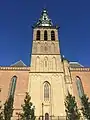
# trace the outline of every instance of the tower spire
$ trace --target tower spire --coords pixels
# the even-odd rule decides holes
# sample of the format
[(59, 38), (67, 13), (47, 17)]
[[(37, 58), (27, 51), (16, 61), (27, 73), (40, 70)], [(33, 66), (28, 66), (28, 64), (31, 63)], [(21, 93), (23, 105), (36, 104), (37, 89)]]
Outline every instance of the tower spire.
[(53, 26), (53, 24), (51, 20), (52, 19), (49, 19), (48, 12), (45, 7), (41, 13), (41, 15), (38, 21), (35, 25), (35, 27), (44, 26)]

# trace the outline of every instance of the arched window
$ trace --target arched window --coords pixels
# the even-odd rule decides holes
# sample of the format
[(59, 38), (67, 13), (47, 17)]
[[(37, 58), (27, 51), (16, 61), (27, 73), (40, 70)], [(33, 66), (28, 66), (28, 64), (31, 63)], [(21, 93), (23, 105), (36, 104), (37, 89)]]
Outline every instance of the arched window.
[(36, 64), (35, 62), (36, 66), (35, 64), (36, 68), (36, 71), (39, 71), (40, 69), (40, 57), (38, 55), (36, 58)]
[(82, 98), (82, 97), (84, 94), (83, 86), (81, 81), (80, 77), (77, 76), (76, 78), (76, 82), (78, 93), (80, 98)]
[(44, 40), (47, 41), (48, 40), (47, 31), (45, 29), (44, 34)]
[(10, 94), (8, 94), (14, 96), (16, 86), (17, 78), (16, 76), (13, 76), (11, 80), (10, 89)]
[(45, 82), (44, 85), (44, 99), (45, 101), (49, 101), (50, 95), (50, 84), (47, 82)]
[(53, 31), (51, 31), (51, 40), (54, 41), (55, 41), (55, 32)]
[(36, 39), (36, 40), (40, 40), (40, 30), (37, 30)]
[(45, 113), (45, 120), (49, 120), (49, 114), (47, 113)]

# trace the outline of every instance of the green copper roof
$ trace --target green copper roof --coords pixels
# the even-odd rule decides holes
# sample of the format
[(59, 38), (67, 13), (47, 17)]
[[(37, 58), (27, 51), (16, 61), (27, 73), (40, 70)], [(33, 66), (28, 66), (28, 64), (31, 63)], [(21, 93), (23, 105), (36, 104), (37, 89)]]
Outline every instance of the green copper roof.
[(38, 21), (34, 26), (34, 27), (45, 26), (53, 26), (51, 19), (49, 19), (48, 12), (46, 9), (42, 9), (44, 10), (42, 11), (40, 19)]

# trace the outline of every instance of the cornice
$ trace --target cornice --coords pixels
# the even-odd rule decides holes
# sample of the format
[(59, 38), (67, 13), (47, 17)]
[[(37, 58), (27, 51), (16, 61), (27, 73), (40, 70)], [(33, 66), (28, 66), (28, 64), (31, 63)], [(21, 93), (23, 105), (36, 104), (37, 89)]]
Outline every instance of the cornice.
[(6, 66), (8, 67), (4, 66), (2, 67), (0, 67), (0, 70), (8, 70), (12, 71), (10, 70), (22, 71), (30, 71), (30, 67), (12, 67)]
[(43, 53), (39, 54), (41, 53), (34, 54), (36, 53), (32, 53), (32, 55), (38, 55), (36, 56), (41, 55), (60, 55), (60, 53), (55, 54), (57, 53), (54, 54), (54, 53), (51, 54), (49, 53), (45, 54), (47, 53), (43, 54), (45, 53), (41, 54)]
[(71, 68), (70, 66), (70, 71), (79, 71), (84, 72), (82, 71), (89, 72), (90, 72), (90, 68), (88, 67), (89, 68), (85, 67), (75, 68)]
[(43, 73), (54, 73), (52, 74), (56, 73), (54, 74), (59, 73), (63, 73), (63, 71), (59, 72), (61, 71), (56, 71), (52, 72), (48, 71), (47, 72), (43, 71), (44, 72), (40, 71), (41, 72), (33, 71), (28, 72), (31, 73), (37, 73), (37, 74), (41, 73), (45, 74)]

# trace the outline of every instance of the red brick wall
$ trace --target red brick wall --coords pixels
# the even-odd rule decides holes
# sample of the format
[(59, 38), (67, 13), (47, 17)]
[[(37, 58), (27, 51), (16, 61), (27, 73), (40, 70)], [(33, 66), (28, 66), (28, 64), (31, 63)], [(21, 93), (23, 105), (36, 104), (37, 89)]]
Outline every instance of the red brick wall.
[(73, 87), (73, 91), (75, 98), (76, 96), (76, 101), (77, 99), (79, 106), (80, 104), (80, 99), (78, 93), (76, 84), (76, 80), (75, 77), (78, 76), (81, 78), (82, 83), (84, 90), (85, 94), (87, 94), (90, 99), (90, 71), (71, 71), (72, 80), (73, 84), (72, 83)]
[(25, 96), (25, 92), (29, 91), (28, 90), (28, 85), (29, 75), (29, 71), (27, 70), (28, 71), (21, 70), (23, 71), (17, 70), (0, 70), (0, 89), (1, 87), (0, 99), (2, 102), (2, 104), (5, 102), (8, 96), (9, 89), (11, 77), (12, 78), (14, 75), (17, 76), (17, 80), (15, 92), (14, 101), (14, 108), (16, 109), (20, 109), (21, 107), (21, 103), (22, 105)]

